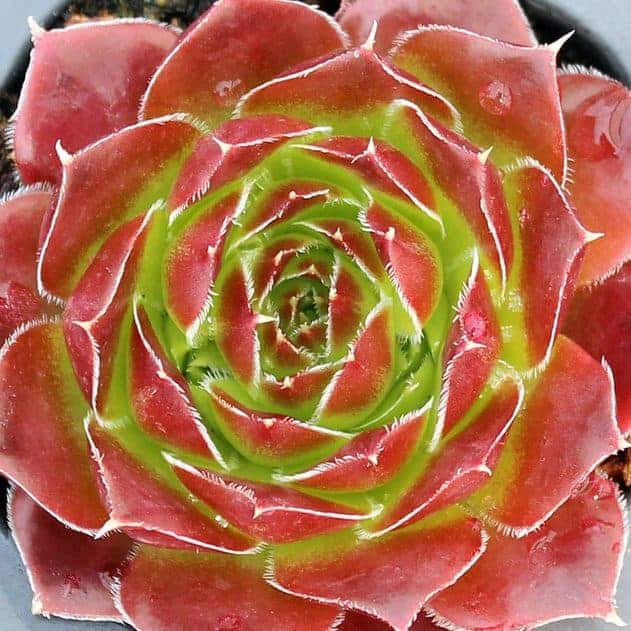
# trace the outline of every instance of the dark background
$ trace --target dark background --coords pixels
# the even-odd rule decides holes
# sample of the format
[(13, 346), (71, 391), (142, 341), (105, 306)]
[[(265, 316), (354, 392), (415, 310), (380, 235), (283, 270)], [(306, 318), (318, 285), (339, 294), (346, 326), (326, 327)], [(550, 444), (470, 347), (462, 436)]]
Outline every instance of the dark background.
[[(623, 79), (631, 75), (631, 0), (529, 0), (532, 13), (543, 28), (544, 38), (548, 41), (569, 30), (576, 29), (577, 36), (570, 52), (570, 61), (580, 60), (584, 63), (592, 63)], [(10, 537), (0, 529), (0, 631), (114, 631), (122, 628), (117, 625), (46, 620), (31, 616), (30, 609), (31, 594), (26, 575)], [(0, 78), (6, 79), (10, 69), (28, 38), (27, 17), (32, 14), (40, 23), (46, 22), (46, 13), (60, 4), (54, 0), (0, 0)], [(631, 623), (631, 553), (627, 552), (626, 569), (619, 592), (619, 611), (623, 619)], [(565, 621), (545, 627), (550, 631), (602, 631), (615, 628), (600, 622)], [(595, 45), (599, 49), (596, 55), (589, 49)]]

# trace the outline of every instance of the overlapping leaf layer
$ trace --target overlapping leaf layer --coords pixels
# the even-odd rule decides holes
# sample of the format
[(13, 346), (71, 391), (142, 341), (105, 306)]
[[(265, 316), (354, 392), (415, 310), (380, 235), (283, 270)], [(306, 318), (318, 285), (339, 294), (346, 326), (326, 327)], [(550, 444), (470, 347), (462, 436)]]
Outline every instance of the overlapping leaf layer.
[[(0, 332), (6, 340), (0, 352), (0, 470), (16, 485), (9, 502), (14, 536), (30, 572), (36, 612), (73, 618), (116, 619), (148, 631), (186, 627), (211, 631), (270, 629), (516, 629), (566, 617), (589, 616), (616, 621), (614, 594), (625, 543), (623, 510), (614, 485), (594, 471), (604, 458), (627, 445), (629, 388), (627, 311), (629, 247), (624, 213), (629, 147), (629, 92), (607, 79), (574, 72), (557, 79), (555, 46), (537, 46), (516, 2), (344, 2), (337, 22), (307, 5), (287, 0), (220, 0), (181, 36), (161, 26), (135, 20), (83, 25), (47, 33), (34, 28), (34, 55), (17, 116), (14, 145), (23, 182), (47, 181), (2, 202), (0, 217)], [(609, 204), (601, 216), (594, 215), (594, 200)]]

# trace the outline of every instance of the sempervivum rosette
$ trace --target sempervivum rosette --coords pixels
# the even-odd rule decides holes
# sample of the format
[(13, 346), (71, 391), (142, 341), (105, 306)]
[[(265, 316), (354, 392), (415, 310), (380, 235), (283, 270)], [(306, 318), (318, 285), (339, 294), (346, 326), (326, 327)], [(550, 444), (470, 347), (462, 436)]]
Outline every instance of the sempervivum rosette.
[(627, 206), (631, 133), (628, 90), (611, 80), (578, 70), (556, 76), (557, 45), (538, 47), (520, 9), (512, 0), (345, 2), (336, 21), (305, 4), (286, 0), (220, 0), (184, 34), (141, 20), (88, 23), (49, 33), (33, 26), (35, 49), (16, 118), (14, 148), (24, 190), (2, 202), (0, 230), (2, 349), (0, 353), (0, 469), (13, 483), (9, 504), (13, 533), (30, 574), (36, 614), (123, 621), (145, 631), (188, 628), (197, 630), (516, 629), (566, 617), (593, 616), (615, 622), (614, 594), (625, 545), (623, 512), (615, 484), (596, 471), (600, 461), (621, 448), (631, 424), (629, 386), (631, 221)]

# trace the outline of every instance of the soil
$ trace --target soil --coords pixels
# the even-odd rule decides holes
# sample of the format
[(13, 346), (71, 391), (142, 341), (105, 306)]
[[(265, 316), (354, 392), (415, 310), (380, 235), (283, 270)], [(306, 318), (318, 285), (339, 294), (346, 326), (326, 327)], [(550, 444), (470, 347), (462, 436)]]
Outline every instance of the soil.
[[(107, 19), (113, 17), (145, 17), (185, 28), (213, 4), (214, 0), (70, 0), (65, 10), (53, 11), (44, 26), (49, 29), (92, 19)], [(631, 85), (626, 69), (611, 53), (606, 44), (586, 35), (576, 34), (566, 46), (559, 60), (559, 64), (580, 64), (594, 67)], [(572, 25), (562, 13), (552, 12), (539, 0), (524, 0), (525, 8), (540, 41), (552, 42), (572, 30)], [(16, 107), (28, 59), (28, 48), (25, 49), (13, 72), (0, 89), (0, 132), (6, 136), (10, 128), (9, 121)], [(627, 492), (631, 492), (631, 448), (610, 458), (600, 468), (611, 477)], [(15, 167), (9, 142), (0, 143), (0, 195), (18, 188), (19, 183), (15, 174)], [(316, 4), (333, 15), (339, 6), (339, 0), (307, 0), (312, 4)], [(2, 502), (0, 502), (0, 518), (2, 511)]]

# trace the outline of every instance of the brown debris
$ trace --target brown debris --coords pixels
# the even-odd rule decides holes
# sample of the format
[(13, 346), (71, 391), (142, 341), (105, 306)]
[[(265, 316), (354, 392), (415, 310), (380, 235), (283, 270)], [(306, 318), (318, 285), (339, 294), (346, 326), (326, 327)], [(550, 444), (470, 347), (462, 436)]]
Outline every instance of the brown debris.
[(631, 487), (631, 449), (619, 452), (615, 455), (610, 457), (600, 466), (600, 470), (617, 483), (623, 490), (628, 491)]

